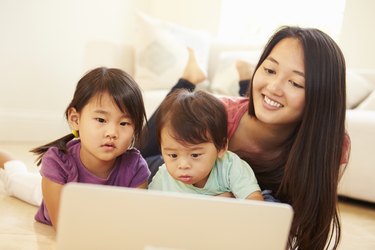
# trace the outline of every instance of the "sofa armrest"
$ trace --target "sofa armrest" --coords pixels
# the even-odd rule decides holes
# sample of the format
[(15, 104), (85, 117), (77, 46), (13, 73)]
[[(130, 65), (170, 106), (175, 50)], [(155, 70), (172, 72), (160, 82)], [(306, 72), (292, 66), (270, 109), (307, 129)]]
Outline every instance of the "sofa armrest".
[(348, 197), (373, 202), (375, 202), (375, 182), (372, 177), (375, 176), (375, 160), (374, 153), (375, 131), (375, 111), (363, 110), (347, 110), (347, 127), (351, 140), (351, 149), (349, 161), (339, 184), (339, 194)]
[(373, 69), (369, 69), (363, 68), (365, 69), (353, 69), (353, 70), (367, 80), (375, 87), (375, 70)]

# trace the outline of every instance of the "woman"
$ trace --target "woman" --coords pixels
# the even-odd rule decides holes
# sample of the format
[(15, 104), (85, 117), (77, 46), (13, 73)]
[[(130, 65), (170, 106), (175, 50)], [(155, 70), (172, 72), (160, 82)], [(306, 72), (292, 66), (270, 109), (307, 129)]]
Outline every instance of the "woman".
[[(289, 247), (293, 249), (324, 249), (333, 239), (332, 247), (336, 249), (340, 240), (341, 231), (337, 208), (337, 188), (342, 166), (347, 164), (350, 148), (350, 140), (345, 130), (345, 105), (346, 101), (345, 84), (346, 67), (343, 55), (337, 44), (326, 34), (316, 29), (307, 29), (296, 27), (282, 27), (269, 40), (255, 68), (250, 84), (248, 97), (222, 98), (228, 113), (228, 127), (229, 149), (248, 162), (254, 171), (262, 190), (271, 190), (274, 197), (293, 206), (295, 214), (289, 237)], [(150, 120), (150, 129), (146, 144), (144, 139), (141, 152), (151, 166), (151, 171), (156, 172), (153, 167), (160, 165), (160, 157), (158, 151), (158, 143), (152, 135), (155, 129), (153, 116)], [(182, 78), (172, 90), (183, 88), (193, 89), (205, 76), (191, 57)]]

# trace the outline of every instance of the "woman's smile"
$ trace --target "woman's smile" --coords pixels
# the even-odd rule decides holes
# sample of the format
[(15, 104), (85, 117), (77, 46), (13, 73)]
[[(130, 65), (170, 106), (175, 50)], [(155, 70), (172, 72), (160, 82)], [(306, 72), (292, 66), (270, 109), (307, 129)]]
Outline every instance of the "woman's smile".
[(264, 101), (265, 103), (273, 108), (281, 108), (284, 106), (278, 102), (271, 99), (265, 95), (264, 96)]

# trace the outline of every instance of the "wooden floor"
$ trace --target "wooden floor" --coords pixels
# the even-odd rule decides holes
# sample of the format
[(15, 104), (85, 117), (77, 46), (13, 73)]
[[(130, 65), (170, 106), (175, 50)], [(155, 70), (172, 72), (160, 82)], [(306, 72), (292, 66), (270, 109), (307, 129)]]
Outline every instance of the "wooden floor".
[[(51, 227), (35, 222), (34, 217), (37, 207), (30, 205), (15, 198), (4, 195), (0, 192), (0, 250), (31, 249), (48, 250), (55, 249), (55, 232)], [(342, 225), (342, 239), (339, 250), (375, 250), (375, 204), (371, 204), (363, 202), (342, 198), (339, 205)], [(0, 150), (5, 150), (11, 153), (19, 159), (27, 163), (31, 171), (37, 171), (33, 164), (34, 156), (27, 152), (31, 148), (40, 144), (36, 142), (30, 143), (8, 143), (0, 142)]]
[(342, 226), (342, 241), (339, 249), (352, 250), (375, 250), (375, 204), (371, 204), (348, 199), (346, 198), (341, 198), (339, 206), (341, 218)]

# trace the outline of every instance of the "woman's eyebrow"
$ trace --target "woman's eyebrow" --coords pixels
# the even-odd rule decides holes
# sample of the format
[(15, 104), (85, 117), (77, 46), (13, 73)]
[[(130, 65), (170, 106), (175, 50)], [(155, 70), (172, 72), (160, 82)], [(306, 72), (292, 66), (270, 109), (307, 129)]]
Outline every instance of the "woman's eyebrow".
[(294, 70), (293, 71), (293, 72), (301, 76), (301, 77), (305, 77), (304, 73), (300, 71)]
[(270, 56), (265, 59), (275, 63), (279, 65), (279, 62), (275, 59), (272, 57)]
[[(272, 57), (270, 56), (265, 59), (268, 60), (278, 65), (279, 65), (279, 62), (275, 59)], [(302, 71), (294, 70), (293, 71), (293, 72), (303, 77), (305, 77), (305, 75)]]

